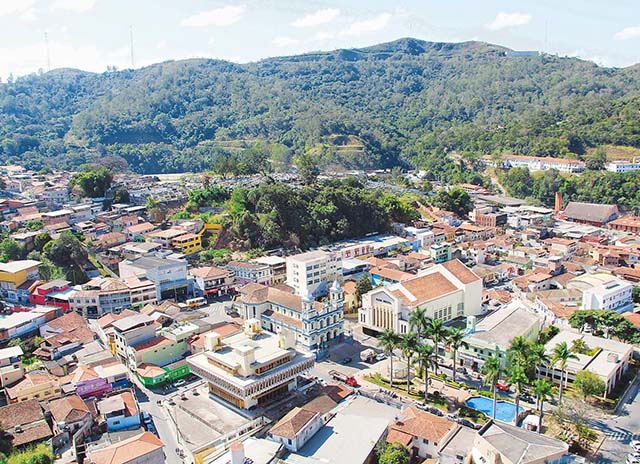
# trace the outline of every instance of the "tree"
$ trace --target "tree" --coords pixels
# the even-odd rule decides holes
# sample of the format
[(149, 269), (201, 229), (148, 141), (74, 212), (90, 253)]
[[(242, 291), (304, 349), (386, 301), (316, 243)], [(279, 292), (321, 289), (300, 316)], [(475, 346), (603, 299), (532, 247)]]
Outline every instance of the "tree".
[(390, 385), (393, 386), (393, 353), (394, 349), (398, 347), (398, 335), (390, 329), (385, 329), (380, 335), (378, 341), (378, 345), (383, 349), (385, 354), (389, 355), (390, 365)]
[(113, 203), (118, 204), (126, 204), (130, 202), (130, 194), (128, 190), (124, 188), (119, 188), (114, 192)]
[(456, 370), (457, 366), (456, 362), (457, 358), (457, 353), (460, 348), (468, 346), (464, 340), (465, 336), (465, 332), (463, 330), (456, 328), (451, 328), (445, 335), (445, 340), (453, 354), (453, 361), (452, 378), (455, 383), (456, 379)]
[(522, 391), (523, 387), (527, 384), (529, 380), (525, 372), (524, 366), (518, 363), (514, 363), (509, 366), (507, 373), (509, 383), (515, 386), (515, 399), (516, 411), (519, 411), (520, 398)]
[(604, 394), (606, 389), (606, 384), (598, 375), (591, 371), (586, 370), (582, 370), (576, 373), (573, 384), (578, 393), (582, 395), (584, 402), (590, 396), (600, 396)]
[(372, 290), (371, 276), (367, 273), (363, 273), (356, 282), (356, 286), (355, 287), (358, 304), (362, 304), (362, 295), (363, 295)]
[(500, 360), (495, 356), (490, 356), (485, 362), (481, 369), (481, 373), (485, 383), (491, 386), (493, 398), (492, 417), (495, 421), (496, 415), (497, 390), (496, 385), (502, 373), (502, 365)]
[(530, 348), (528, 360), (528, 364), (527, 369), (530, 380), (538, 379), (541, 371), (541, 367), (549, 365), (550, 359), (547, 354), (546, 349), (544, 345), (539, 343), (534, 343)]
[(43, 251), (44, 255), (53, 263), (58, 266), (64, 267), (74, 265), (79, 265), (87, 260), (87, 251), (77, 238), (71, 232), (63, 232), (59, 239), (49, 242), (44, 246)]
[(20, 244), (13, 240), (9, 239), (4, 239), (0, 244), (0, 248), (1, 252), (0, 257), (0, 261), (6, 263), (12, 261), (18, 260), (22, 255), (24, 251), (24, 247)]
[(422, 340), (426, 333), (429, 324), (429, 320), (426, 309), (422, 307), (418, 307), (410, 313), (408, 322), (411, 329), (413, 331), (417, 334), (419, 340)]
[(301, 179), (304, 184), (311, 184), (315, 182), (320, 173), (320, 170), (318, 164), (318, 159), (314, 155), (309, 152), (305, 152), (296, 158), (295, 165), (299, 173)]
[(402, 351), (405, 358), (407, 362), (407, 393), (411, 392), (410, 391), (410, 377), (411, 360), (416, 350), (417, 341), (417, 337), (415, 333), (410, 332), (401, 336), (399, 342), (399, 347)]
[(91, 198), (105, 197), (106, 191), (110, 188), (113, 178), (111, 173), (107, 168), (100, 166), (102, 167), (91, 167), (87, 170), (79, 172), (73, 175), (69, 183), (70, 186), (78, 186), (84, 195)]
[(409, 464), (409, 454), (407, 450), (404, 446), (399, 443), (390, 443), (385, 447), (384, 451), (379, 458), (378, 461), (379, 464)]
[(34, 238), (34, 249), (41, 252), (46, 244), (52, 240), (52, 239), (48, 232), (44, 232), (37, 234)]
[(463, 217), (467, 215), (473, 209), (473, 203), (464, 189), (456, 187), (449, 190), (441, 189), (432, 200), (433, 204), (439, 208), (456, 213), (458, 216)]
[(552, 397), (553, 391), (553, 386), (550, 382), (545, 379), (537, 379), (534, 384), (534, 393), (537, 398), (537, 402), (539, 410), (538, 433), (542, 433), (542, 424), (544, 409), (544, 402)]
[(423, 343), (418, 346), (417, 353), (417, 360), (423, 377), (424, 385), (424, 398), (426, 403), (428, 396), (428, 374), (429, 370), (434, 364), (434, 350), (433, 346), (429, 344)]
[(438, 360), (439, 344), (444, 337), (446, 333), (446, 329), (443, 324), (442, 320), (438, 319), (432, 319), (429, 324), (427, 328), (427, 336), (434, 341), (435, 349), (435, 370), (437, 375), (439, 366)]
[(554, 368), (558, 364), (560, 371), (559, 398), (559, 404), (562, 404), (565, 372), (568, 361), (578, 359), (577, 355), (573, 353), (566, 342), (562, 342), (555, 346), (552, 352), (551, 359), (551, 364)]

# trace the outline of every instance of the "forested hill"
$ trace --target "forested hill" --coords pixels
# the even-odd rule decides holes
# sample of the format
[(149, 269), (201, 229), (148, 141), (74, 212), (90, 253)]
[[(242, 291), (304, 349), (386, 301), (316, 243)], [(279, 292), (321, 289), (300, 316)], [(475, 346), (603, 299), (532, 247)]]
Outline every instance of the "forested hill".
[(579, 59), (550, 56), (510, 56), (507, 48), (476, 42), (452, 44), (403, 39), (373, 47), (273, 58), (242, 65), (217, 60), (199, 59), (161, 63), (137, 70), (114, 71), (98, 74), (66, 69), (25, 77), (0, 85), (0, 162), (19, 162), (35, 169), (45, 165), (68, 168), (112, 154), (122, 155), (136, 172), (174, 172), (212, 168), (225, 157), (234, 156), (259, 142), (261, 150), (266, 150), (277, 168), (285, 168), (294, 156), (309, 152), (324, 165), (365, 168), (412, 164), (444, 175), (455, 166), (444, 153), (480, 154), (506, 152), (552, 156), (582, 156), (586, 148), (606, 143), (640, 147), (640, 66), (618, 69), (604, 68)]

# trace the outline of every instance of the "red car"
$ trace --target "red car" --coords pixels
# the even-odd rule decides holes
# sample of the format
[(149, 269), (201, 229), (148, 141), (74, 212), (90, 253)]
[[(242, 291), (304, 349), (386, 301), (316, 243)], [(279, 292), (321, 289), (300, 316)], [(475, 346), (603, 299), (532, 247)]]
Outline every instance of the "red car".
[(508, 383), (504, 380), (499, 380), (496, 385), (496, 388), (499, 390), (507, 392), (510, 391), (510, 384)]

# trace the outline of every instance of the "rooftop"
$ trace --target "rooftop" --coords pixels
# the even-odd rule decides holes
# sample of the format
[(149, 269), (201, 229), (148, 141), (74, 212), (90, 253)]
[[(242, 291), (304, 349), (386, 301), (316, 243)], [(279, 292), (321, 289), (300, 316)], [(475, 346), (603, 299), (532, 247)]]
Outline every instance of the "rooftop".
[(32, 260), (19, 260), (17, 261), (13, 261), (6, 263), (0, 263), (0, 272), (16, 273), (34, 268), (40, 265), (41, 263), (40, 261)]
[(160, 449), (165, 445), (155, 435), (149, 432), (143, 432), (143, 433), (122, 441), (114, 443), (99, 449), (92, 449), (87, 452), (88, 457), (93, 464), (125, 464), (131, 462), (136, 462), (146, 455)]
[(593, 203), (569, 202), (563, 213), (563, 216), (570, 219), (598, 223), (604, 223), (611, 218), (611, 216), (618, 213), (618, 207), (615, 205), (610, 205)]
[(496, 345), (505, 349), (509, 346), (514, 337), (526, 335), (536, 324), (540, 324), (540, 319), (534, 314), (526, 310), (520, 301), (514, 300), (505, 306), (495, 311), (486, 317), (477, 324), (475, 332), (469, 335), (469, 341), (474, 340), (478, 340), (488, 344)]

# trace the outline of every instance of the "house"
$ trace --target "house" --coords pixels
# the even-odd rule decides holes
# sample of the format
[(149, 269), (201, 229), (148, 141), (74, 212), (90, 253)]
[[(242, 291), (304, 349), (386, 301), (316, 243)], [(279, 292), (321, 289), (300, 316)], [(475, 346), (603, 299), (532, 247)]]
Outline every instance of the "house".
[(142, 314), (137, 314), (114, 321), (111, 325), (114, 329), (114, 336), (115, 352), (121, 359), (126, 361), (128, 357), (127, 347), (134, 346), (155, 338), (158, 326), (152, 317)]
[(640, 170), (640, 163), (635, 160), (633, 161), (615, 160), (608, 163), (605, 167), (607, 171), (612, 172), (621, 173), (635, 171)]
[(212, 266), (188, 269), (189, 274), (195, 278), (195, 283), (194, 288), (198, 296), (203, 296), (207, 297), (210, 295), (216, 296), (225, 294), (233, 287), (234, 281), (234, 272), (229, 270)]
[(388, 428), (388, 432), (386, 440), (389, 443), (400, 443), (410, 451), (410, 455), (414, 458), (426, 459), (437, 458), (440, 444), (448, 438), (460, 426), (446, 418), (437, 416), (428, 412), (422, 411), (412, 406), (410, 406), (403, 410), (399, 418), (391, 423)]
[(371, 276), (372, 286), (395, 284), (409, 279), (415, 277), (415, 275), (395, 269), (391, 267), (372, 267), (369, 272)]
[(476, 463), (507, 464), (551, 464), (570, 463), (573, 461), (562, 459), (568, 456), (568, 444), (548, 436), (527, 430), (501, 422), (489, 421), (475, 436), (471, 455), (472, 461)]
[(52, 432), (50, 427), (45, 418), (44, 413), (40, 404), (36, 399), (31, 399), (23, 402), (8, 405), (0, 408), (0, 427), (13, 448), (18, 448), (40, 442), (48, 439), (52, 437)]
[[(575, 353), (578, 359), (572, 359), (568, 361), (565, 373), (565, 380), (572, 383), (577, 373), (582, 370), (588, 370), (598, 375), (605, 383), (605, 397), (610, 394), (617, 384), (627, 371), (633, 352), (633, 345), (613, 340), (567, 330), (562, 330), (545, 345), (546, 353), (550, 356), (556, 346), (565, 341), (570, 348), (576, 340), (580, 340), (586, 344), (589, 350), (585, 353)], [(555, 382), (559, 384), (561, 372), (557, 366), (540, 366), (541, 374), (546, 376)]]
[(344, 328), (343, 296), (341, 287), (336, 280), (329, 291), (329, 299), (325, 303), (315, 302), (312, 298), (298, 296), (272, 287), (268, 287), (257, 284), (248, 284), (239, 289), (240, 299), (234, 303), (234, 307), (244, 320), (255, 318), (261, 321), (261, 327), (266, 330), (275, 333), (285, 330), (293, 334), (297, 345), (307, 350), (325, 349), (329, 344), (338, 342), (342, 340)]
[(106, 422), (108, 431), (114, 431), (132, 428), (138, 428), (140, 425), (140, 416), (137, 404), (132, 391), (124, 391), (121, 393), (112, 395), (102, 400), (97, 403), (97, 410)]
[(256, 283), (266, 285), (271, 285), (273, 282), (272, 267), (267, 264), (252, 262), (231, 261), (224, 267), (233, 272), (235, 281), (239, 286), (251, 283)]
[(28, 312), (15, 312), (0, 319), (0, 343), (7, 343), (14, 338), (21, 337), (37, 333), (38, 328), (61, 314), (60, 308), (44, 306), (37, 306)]
[(356, 290), (356, 282), (353, 280), (347, 280), (342, 284), (344, 301), (343, 306), (344, 312), (347, 313), (356, 312), (360, 305), (358, 297)]
[(178, 253), (188, 256), (196, 253), (202, 250), (202, 242), (201, 235), (192, 233), (186, 233), (171, 239), (171, 247)]
[(611, 205), (590, 203), (574, 202), (570, 202), (562, 213), (562, 217), (570, 221), (585, 224), (589, 224), (594, 226), (601, 227), (614, 220), (619, 216), (619, 211), (617, 205)]
[(124, 279), (135, 276), (139, 278), (144, 277), (155, 284), (156, 290), (156, 300), (160, 301), (171, 298), (175, 299), (182, 298), (186, 298), (191, 292), (191, 284), (188, 279), (187, 270), (187, 261), (183, 259), (177, 259), (165, 257), (158, 255), (150, 255), (128, 260), (121, 261), (118, 265), (120, 278)]
[(252, 259), (251, 261), (258, 264), (270, 266), (271, 270), (272, 282), (274, 284), (280, 284), (286, 282), (286, 259), (282, 257), (278, 256), (263, 256)]
[(584, 162), (567, 158), (542, 157), (518, 155), (502, 155), (501, 165), (506, 168), (517, 167), (523, 167), (531, 171), (544, 171), (554, 169), (562, 172), (573, 173), (578, 173), (584, 171), (586, 166)]
[(17, 292), (19, 287), (29, 280), (36, 281), (39, 277), (38, 268), (42, 262), (34, 260), (19, 260), (6, 263), (0, 263), (0, 295), (7, 301), (15, 303), (28, 303), (28, 295), (26, 301), (19, 299)]
[(0, 349), (0, 386), (4, 388), (15, 383), (23, 378), (25, 373), (21, 358), (24, 354), (22, 348), (19, 346), (14, 346)]
[(524, 293), (531, 292), (537, 292), (547, 290), (549, 290), (553, 281), (553, 276), (544, 272), (533, 271), (516, 278), (512, 281), (518, 290)]
[(429, 318), (447, 321), (452, 319), (481, 313), (482, 289), (482, 279), (457, 259), (421, 271), (417, 276), (399, 283), (373, 289), (362, 297), (362, 308), (360, 308), (358, 321), (363, 325), (364, 330), (370, 333), (377, 333), (389, 329), (401, 334), (408, 333), (410, 329), (408, 321), (410, 313), (418, 307), (425, 309)]
[(66, 377), (63, 382), (70, 384), (74, 392), (82, 398), (89, 397), (99, 397), (111, 391), (112, 387), (107, 381), (99, 376), (92, 367), (80, 363), (77, 368)]
[(44, 283), (37, 281), (31, 288), (31, 292), (29, 300), (32, 305), (36, 305), (55, 306), (59, 307), (66, 312), (70, 310), (70, 305), (69, 301), (70, 297), (75, 291), (71, 286), (69, 281), (62, 279), (56, 279)]
[(587, 273), (573, 278), (567, 282), (567, 289), (577, 289), (582, 291), (582, 309), (596, 309), (613, 310), (621, 313), (633, 310), (633, 301), (632, 296), (633, 284), (617, 278), (605, 272), (599, 272), (597, 273)]
[(640, 217), (634, 216), (626, 215), (612, 221), (607, 225), (610, 229), (623, 232), (627, 232), (635, 234), (640, 234)]
[(5, 388), (5, 394), (7, 398), (7, 402), (10, 404), (22, 402), (33, 399), (44, 401), (59, 397), (61, 395), (60, 380), (56, 377), (48, 373), (40, 371), (32, 371), (25, 374), (24, 379), (13, 385)]
[(133, 307), (140, 308), (147, 304), (156, 302), (158, 298), (156, 283), (142, 275), (131, 274), (119, 279), (111, 277), (97, 277), (78, 287), (69, 300), (71, 309), (87, 318), (95, 318), (110, 313), (117, 313), (125, 309)]
[(312, 297), (322, 296), (327, 294), (329, 283), (342, 277), (342, 270), (341, 259), (338, 253), (321, 250), (315, 250), (286, 257), (287, 285), (293, 288), (296, 294), (302, 296), (312, 295)]
[(62, 434), (66, 432), (72, 435), (78, 430), (87, 427), (93, 422), (93, 418), (89, 409), (81, 397), (77, 395), (71, 395), (65, 397), (53, 400), (49, 402), (49, 408), (53, 421), (53, 430), (55, 435)]
[(205, 335), (204, 350), (186, 358), (191, 372), (207, 382), (210, 394), (239, 408), (248, 409), (257, 406), (263, 406), (284, 396), (289, 392), (297, 388), (297, 376), (314, 366), (314, 357), (308, 354), (296, 351), (294, 347), (295, 341), (291, 333), (283, 331), (276, 335), (262, 332), (258, 319), (248, 319), (244, 324), (243, 332), (221, 337), (213, 331)]
[(144, 432), (139, 435), (101, 447), (91, 447), (87, 449), (86, 463), (91, 464), (164, 464), (166, 461), (163, 449), (164, 443), (153, 434), (149, 432)]
[(128, 241), (145, 241), (145, 235), (149, 234), (155, 230), (155, 226), (148, 222), (142, 222), (144, 223), (137, 224), (127, 227), (123, 230), (126, 235)]
[(85, 344), (93, 340), (94, 336), (85, 319), (80, 315), (76, 313), (67, 313), (42, 325), (39, 329), (40, 336), (44, 339), (40, 346), (34, 353), (39, 357), (51, 360), (57, 359), (64, 355), (79, 349)]

